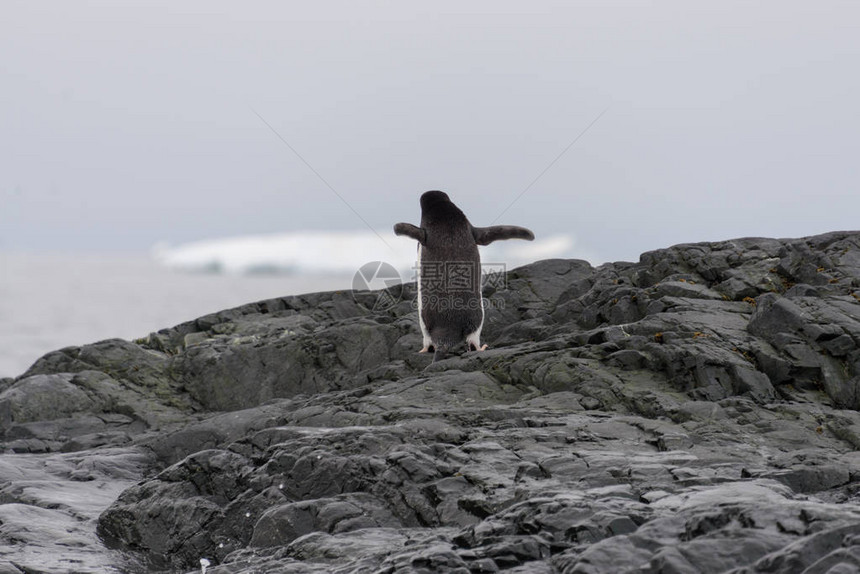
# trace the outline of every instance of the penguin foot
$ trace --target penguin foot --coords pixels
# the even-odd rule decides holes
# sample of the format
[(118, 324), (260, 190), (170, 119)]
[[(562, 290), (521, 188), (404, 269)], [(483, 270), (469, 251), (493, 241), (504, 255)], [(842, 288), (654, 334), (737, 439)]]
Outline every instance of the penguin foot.
[(435, 347), (432, 345), (428, 345), (424, 347), (418, 352), (420, 353), (435, 352)]

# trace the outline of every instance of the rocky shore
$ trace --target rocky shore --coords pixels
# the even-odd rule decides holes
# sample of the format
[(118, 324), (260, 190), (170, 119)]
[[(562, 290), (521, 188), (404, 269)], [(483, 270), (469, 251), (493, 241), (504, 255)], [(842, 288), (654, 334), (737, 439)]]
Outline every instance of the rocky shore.
[(161, 571), (224, 573), (724, 573), (860, 573), (860, 232), (835, 232), (801, 239), (752, 238), (680, 245), (643, 254), (638, 263), (617, 262), (595, 267), (578, 260), (546, 260), (508, 272), (505, 285), (488, 285), (484, 338), (491, 348), (437, 362), (422, 353), (412, 284), (381, 292), (327, 292), (268, 300), (209, 315), (134, 341), (110, 340), (49, 353), (16, 379), (0, 381), (0, 573)]

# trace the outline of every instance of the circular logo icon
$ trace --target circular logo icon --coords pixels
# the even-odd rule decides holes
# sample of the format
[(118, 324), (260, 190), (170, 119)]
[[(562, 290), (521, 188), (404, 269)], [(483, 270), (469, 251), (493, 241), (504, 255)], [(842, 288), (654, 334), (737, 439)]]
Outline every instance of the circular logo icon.
[(373, 311), (384, 311), (394, 306), (399, 300), (399, 293), (397, 298), (390, 292), (389, 288), (402, 282), (400, 275), (393, 266), (386, 262), (374, 261), (362, 265), (355, 274), (352, 283), (352, 287), (354, 291), (375, 290), (380, 290), (372, 308)]

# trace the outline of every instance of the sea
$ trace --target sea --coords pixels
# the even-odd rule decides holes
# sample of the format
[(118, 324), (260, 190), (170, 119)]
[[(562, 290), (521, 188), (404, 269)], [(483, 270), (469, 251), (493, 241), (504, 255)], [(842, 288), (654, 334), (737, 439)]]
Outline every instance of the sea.
[(34, 253), (0, 251), (0, 378), (20, 375), (38, 358), (51, 351), (112, 338), (132, 340), (203, 315), (255, 301), (310, 292), (351, 288), (354, 275), (346, 272), (289, 274), (283, 273), (239, 274), (191, 271), (163, 266), (148, 254)]

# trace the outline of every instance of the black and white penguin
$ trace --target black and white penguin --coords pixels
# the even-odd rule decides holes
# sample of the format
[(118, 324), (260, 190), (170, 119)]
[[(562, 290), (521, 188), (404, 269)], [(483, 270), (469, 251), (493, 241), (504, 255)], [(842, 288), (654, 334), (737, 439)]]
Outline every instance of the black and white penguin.
[(488, 245), (496, 240), (517, 239), (534, 240), (534, 234), (526, 228), (513, 226), (495, 226), (480, 228), (472, 226), (462, 211), (442, 191), (427, 191), (420, 197), (422, 215), (420, 227), (401, 222), (394, 226), (394, 234), (407, 236), (418, 241), (418, 263), (417, 267), (419, 322), (423, 336), (423, 347), (420, 352), (434, 351), (434, 362), (445, 358), (450, 350), (465, 342), (466, 350), (485, 350), (487, 345), (481, 345), (480, 338), (484, 317), (481, 283), (481, 267), (478, 245)]

